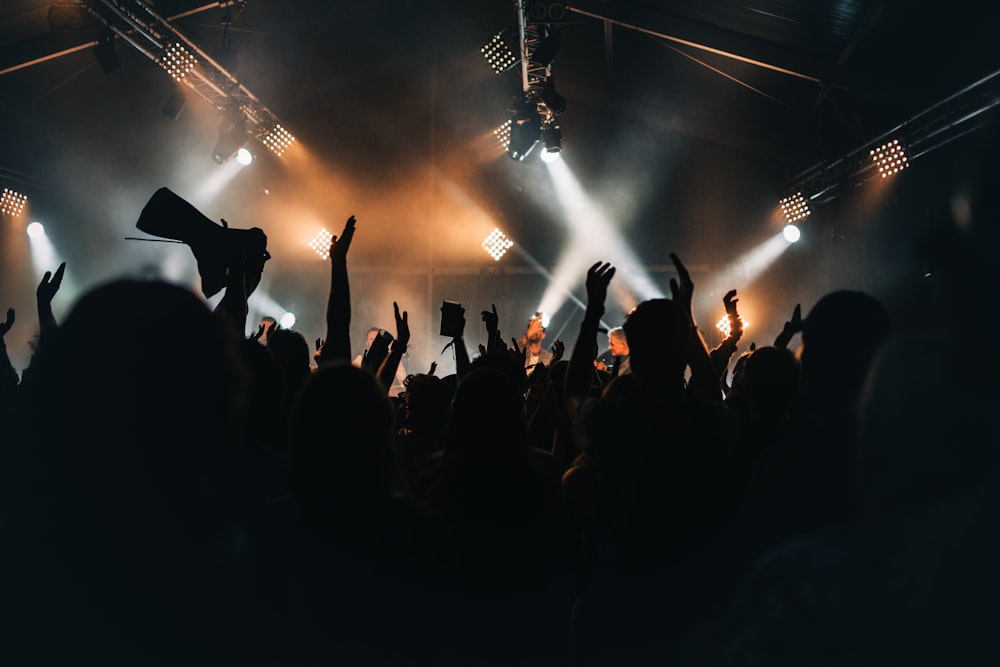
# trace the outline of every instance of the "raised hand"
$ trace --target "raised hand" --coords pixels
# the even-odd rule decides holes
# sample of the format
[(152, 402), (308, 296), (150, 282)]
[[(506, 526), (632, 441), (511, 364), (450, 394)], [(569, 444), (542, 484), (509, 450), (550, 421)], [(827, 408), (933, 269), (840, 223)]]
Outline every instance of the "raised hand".
[(0, 322), (0, 339), (2, 339), (11, 329), (15, 321), (15, 308), (8, 308), (5, 322)]
[(484, 310), (481, 314), (482, 320), (485, 324), (486, 330), (489, 338), (493, 338), (498, 335), (498, 314), (494, 303), (492, 306), (492, 312)]
[(249, 340), (254, 341), (259, 341), (263, 335), (266, 328), (266, 324), (260, 323), (258, 327), (257, 331), (250, 334)]
[(325, 364), (336, 361), (347, 361), (351, 360), (350, 341), (351, 305), (349, 282), (346, 257), (354, 235), (356, 219), (350, 215), (340, 236), (332, 238), (330, 248), (330, 288), (326, 311), (326, 336), (317, 363)]
[(593, 373), (593, 364), (594, 352), (597, 348), (597, 334), (604, 311), (609, 284), (615, 273), (616, 269), (606, 262), (597, 262), (588, 269), (586, 280), (587, 303), (583, 320), (580, 325), (580, 330), (571, 353), (565, 381), (565, 393), (567, 405), (571, 412), (575, 412), (578, 405), (590, 392), (590, 379)]
[(670, 278), (670, 285), (671, 293), (673, 299), (683, 306), (690, 312), (693, 296), (694, 286), (689, 273), (675, 253), (671, 253), (671, 257), (678, 274), (678, 279)]
[(801, 315), (801, 305), (797, 303), (794, 308), (792, 316), (790, 320), (785, 322), (783, 329), (776, 338), (774, 343), (774, 347), (783, 349), (786, 348), (791, 339), (796, 333), (800, 333), (803, 328), (803, 323)]
[(597, 262), (588, 269), (586, 280), (586, 288), (588, 301), (587, 306), (587, 312), (596, 315), (598, 319), (603, 315), (609, 284), (617, 269), (606, 262)]
[(512, 337), (511, 340), (512, 345), (509, 350), (513, 357), (519, 361), (523, 367), (526, 363), (528, 354), (528, 350), (527, 346), (522, 348), (519, 343), (518, 340)]
[(395, 322), (396, 322), (396, 342), (404, 347), (408, 344), (410, 337), (410, 331), (408, 325), (408, 315), (407, 311), (403, 311), (401, 316), (397, 302), (393, 302)]
[(436, 372), (437, 366), (437, 362), (432, 360), (429, 370), (427, 374), (431, 376), (434, 376)]
[(45, 272), (36, 290), (36, 296), (39, 303), (51, 304), (52, 300), (60, 287), (64, 274), (66, 266), (66, 262), (62, 262), (54, 273), (47, 271)]
[(346, 256), (350, 246), (356, 227), (356, 221), (355, 216), (351, 215), (347, 220), (343, 231), (341, 235), (332, 237), (329, 254), (332, 262), (341, 262), (346, 261)]
[(45, 272), (36, 290), (36, 298), (40, 329), (41, 334), (57, 329), (57, 323), (51, 307), (51, 303), (61, 284), (64, 274), (66, 263), (62, 262), (53, 275), (50, 271)]
[(737, 341), (742, 336), (743, 330), (743, 322), (738, 313), (737, 306), (738, 298), (736, 298), (737, 291), (735, 289), (728, 292), (723, 298), (724, 305), (730, 324), (730, 337)]
[(734, 289), (727, 292), (723, 299), (724, 304), (727, 315), (733, 318), (738, 318), (736, 302), (738, 302), (738, 298), (736, 298), (737, 290)]
[(557, 339), (554, 343), (551, 349), (553, 356), (550, 363), (550, 366), (554, 366), (563, 358), (565, 350), (565, 345), (561, 340)]

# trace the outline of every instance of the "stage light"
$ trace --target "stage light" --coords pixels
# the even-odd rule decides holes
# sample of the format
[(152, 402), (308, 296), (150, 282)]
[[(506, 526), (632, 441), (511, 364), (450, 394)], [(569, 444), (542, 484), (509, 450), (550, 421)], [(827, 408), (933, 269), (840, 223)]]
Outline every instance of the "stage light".
[(536, 1), (530, 3), (526, 10), (527, 23), (546, 23), (561, 22), (565, 21), (566, 15), (566, 8), (564, 4), (560, 2), (548, 2)]
[(241, 147), (237, 152), (236, 157), (237, 161), (241, 164), (245, 166), (250, 165), (253, 161), (253, 156), (251, 152), (245, 147)]
[(26, 232), (29, 237), (34, 239), (38, 239), (44, 237), (45, 233), (43, 225), (39, 222), (35, 221), (28, 224), (26, 228)]
[(323, 227), (313, 238), (308, 245), (312, 249), (324, 260), (329, 259), (329, 251), (332, 240), (332, 233)]
[(481, 52), (496, 74), (502, 74), (514, 66), (518, 59), (504, 41), (503, 36), (503, 32), (496, 35), (481, 48)]
[(486, 251), (495, 261), (499, 261), (513, 245), (513, 242), (502, 232), (498, 228), (494, 228), (494, 230), (483, 240), (482, 245)]
[(285, 329), (291, 329), (295, 324), (297, 320), (294, 314), (290, 312), (286, 312), (279, 318), (278, 322), (281, 327)]
[(783, 229), (783, 237), (790, 243), (795, 243), (800, 239), (801, 233), (798, 227), (793, 224), (788, 224)]
[(512, 121), (509, 119), (499, 127), (494, 130), (494, 134), (505, 151), (507, 150), (510, 144), (510, 138)]
[(882, 179), (894, 174), (909, 166), (908, 160), (904, 148), (896, 139), (870, 151), (870, 156), (877, 167)]
[(177, 41), (166, 46), (158, 61), (161, 66), (177, 81), (181, 81), (197, 64), (196, 58), (186, 50), (184, 46)]
[(285, 151), (289, 149), (295, 141), (295, 138), (284, 128), (280, 124), (276, 124), (274, 128), (263, 138), (262, 143), (277, 156), (281, 157)]
[(800, 192), (784, 198), (779, 201), (783, 213), (788, 223), (793, 223), (809, 216), (811, 212), (809, 208), (806, 200)]
[(531, 151), (540, 138), (542, 118), (538, 110), (536, 102), (526, 95), (515, 99), (513, 110), (514, 114), (511, 119), (509, 144), (507, 150), (509, 156), (513, 159), (520, 161), (524, 159)]
[[(728, 315), (724, 315), (716, 324), (716, 328), (722, 333), (725, 338), (729, 338), (731, 331), (731, 327), (730, 320)], [(741, 318), (740, 319), (744, 331), (749, 327), (749, 323)]]
[(0, 195), (0, 212), (15, 218), (20, 217), (28, 200), (27, 195), (20, 193), (8, 188), (4, 188), (2, 195)]
[(247, 139), (246, 126), (246, 119), (240, 109), (230, 109), (224, 114), (220, 123), (219, 138), (212, 154), (213, 160), (220, 164), (224, 163), (233, 157)]
[(541, 154), (542, 159), (546, 161), (551, 161), (557, 159), (561, 150), (561, 130), (559, 125), (552, 120), (543, 124), (540, 134), (545, 149)]

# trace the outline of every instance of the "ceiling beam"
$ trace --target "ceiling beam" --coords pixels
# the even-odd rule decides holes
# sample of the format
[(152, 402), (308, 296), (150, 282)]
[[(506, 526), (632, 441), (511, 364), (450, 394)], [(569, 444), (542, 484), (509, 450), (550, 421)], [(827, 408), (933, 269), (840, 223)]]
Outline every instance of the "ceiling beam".
[(599, 20), (688, 47), (734, 60), (785, 75), (818, 83), (826, 78), (830, 68), (819, 60), (777, 45), (745, 35), (729, 32), (703, 24), (668, 16), (634, 5), (611, 4), (597, 0), (576, 0), (566, 7), (570, 12)]

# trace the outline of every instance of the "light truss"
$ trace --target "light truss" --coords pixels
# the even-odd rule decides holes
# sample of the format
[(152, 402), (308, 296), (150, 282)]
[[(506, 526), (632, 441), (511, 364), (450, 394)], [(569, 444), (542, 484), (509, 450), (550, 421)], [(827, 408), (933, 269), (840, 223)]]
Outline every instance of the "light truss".
[(1000, 98), (995, 94), (996, 86), (1000, 81), (1000, 69), (951, 95), (831, 163), (816, 165), (798, 175), (786, 184), (784, 191), (791, 193), (800, 192), (806, 199), (818, 204), (836, 197), (842, 187), (854, 181), (865, 181), (877, 168), (870, 155), (872, 149), (894, 140), (905, 141), (909, 163), (925, 154), (979, 128), (988, 121), (988, 112), (1000, 105)]
[[(177, 80), (189, 88), (219, 112), (238, 111), (245, 116), (248, 135), (266, 145), (277, 155), (282, 154), (265, 141), (280, 125), (278, 118), (248, 89), (233, 75), (196, 44), (173, 26), (168, 19), (161, 16), (145, 0), (75, 0), (77, 4), (129, 45), (156, 63), (161, 64), (167, 49), (181, 47), (193, 58), (195, 65)], [(240, 3), (231, 0), (211, 3), (180, 15), (184, 16), (215, 7), (225, 7)], [(294, 139), (288, 134), (282, 150)]]
[[(565, 109), (565, 99), (556, 93), (551, 77), (551, 61), (554, 50), (543, 58), (534, 56), (544, 44), (545, 40), (553, 36), (552, 24), (530, 21), (525, 0), (515, 0), (515, 7), (518, 29), (522, 93), (514, 100), (511, 110), (514, 114), (504, 127), (495, 132), (512, 158), (522, 161), (546, 131), (549, 137), (559, 130), (554, 117)], [(548, 150), (556, 152), (560, 149), (559, 143), (552, 143)]]

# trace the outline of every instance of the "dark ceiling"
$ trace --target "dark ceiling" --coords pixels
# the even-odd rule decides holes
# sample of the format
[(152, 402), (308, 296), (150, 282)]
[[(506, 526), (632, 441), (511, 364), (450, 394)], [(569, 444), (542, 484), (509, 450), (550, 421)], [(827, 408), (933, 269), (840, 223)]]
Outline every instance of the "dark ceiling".
[[(283, 303), (306, 304), (294, 287), (322, 284), (322, 266), (307, 269), (280, 232), (293, 224), (273, 217), (274, 194), (336, 227), (353, 212), (371, 235), (357, 247), (359, 270), (405, 273), (402, 283), (421, 283), (427, 266), (470, 265), (460, 242), (479, 233), (479, 217), (506, 226), (525, 250), (511, 265), (537, 262), (550, 271), (573, 234), (552, 210), (536, 159), (517, 162), (484, 147), (521, 85), (517, 70), (495, 77), (477, 51), (492, 34), (514, 26), (514, 3), (504, 0), (369, 3), (316, 0), (252, 0), (230, 8), (229, 46), (238, 54), (237, 78), (292, 131), (324, 177), (308, 184), (277, 160), (264, 158), (212, 199), (198, 198), (194, 184), (211, 180), (210, 152), (218, 130), (216, 110), (194, 97), (175, 121), (159, 113), (172, 88), (170, 78), (143, 54), (118, 40), (119, 68), (105, 75), (90, 49), (49, 57), (99, 37), (103, 28), (94, 22), (77, 29), (52, 29), (50, 0), (7, 0), (0, 4), (0, 118), (3, 122), (0, 179), (30, 193), (33, 215), (48, 211), (50, 232), (84, 285), (134, 267), (133, 254), (148, 258), (153, 250), (123, 241), (145, 199), (162, 184), (191, 197), (209, 216), (262, 225), (275, 243), (273, 274), (293, 277), (272, 287)], [(830, 163), (1000, 68), (994, 4), (967, 0), (933, 4), (886, 0), (582, 0), (569, 4), (552, 78), (570, 104), (561, 119), (565, 159), (601, 206), (619, 212), (642, 265), (667, 266), (671, 250), (700, 267), (723, 266), (769, 233), (766, 212), (787, 180), (812, 166)], [(147, 3), (172, 24), (208, 53), (223, 46), (223, 7), (189, 0)], [(435, 303), (451, 286), (443, 279), (413, 288), (423, 303)], [(15, 300), (16, 275), (7, 274), (0, 295)], [(815, 291), (783, 295), (785, 301), (814, 299)], [(515, 284), (510, 291), (538, 292), (537, 286)]]

